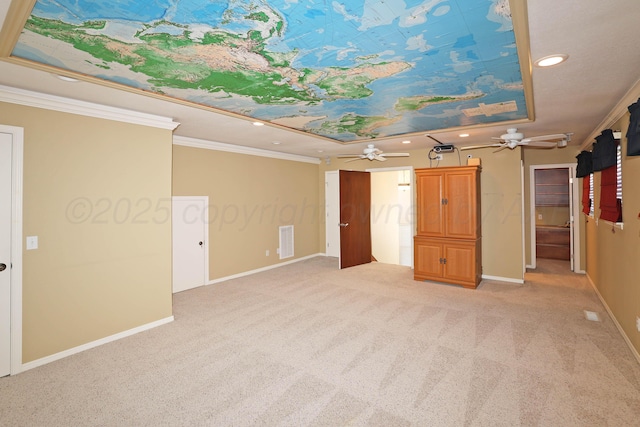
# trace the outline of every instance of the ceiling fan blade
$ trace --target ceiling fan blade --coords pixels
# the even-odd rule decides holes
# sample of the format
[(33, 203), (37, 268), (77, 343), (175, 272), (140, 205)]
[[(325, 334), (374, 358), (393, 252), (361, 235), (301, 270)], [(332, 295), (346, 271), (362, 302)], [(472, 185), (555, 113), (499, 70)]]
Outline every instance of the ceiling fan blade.
[(359, 157), (348, 159), (350, 160), (346, 160), (345, 163), (364, 159), (367, 157), (361, 156), (357, 156)]
[(521, 145), (525, 147), (536, 148), (552, 148), (557, 147), (557, 142), (541, 141), (535, 141), (531, 142), (522, 142), (518, 145)]
[(509, 145), (505, 144), (503, 145), (502, 145), (496, 150), (492, 152), (495, 153), (496, 153), (508, 148), (510, 148)]
[(521, 141), (522, 142), (544, 141), (555, 140), (559, 140), (566, 139), (568, 135), (564, 134), (551, 134), (549, 135), (544, 135), (526, 138)]
[(372, 160), (374, 159), (380, 161), (387, 161), (387, 159), (382, 155), (374, 155)]
[(408, 153), (382, 153), (384, 154), (380, 154), (380, 156), (387, 157), (408, 157), (411, 155)]
[(363, 155), (359, 154), (347, 154), (345, 155), (339, 155), (335, 157), (337, 158), (363, 158)]
[(501, 147), (504, 145), (502, 144), (483, 144), (485, 145), (480, 145), (464, 146), (460, 147), (460, 150), (466, 150), (483, 148), (490, 147)]

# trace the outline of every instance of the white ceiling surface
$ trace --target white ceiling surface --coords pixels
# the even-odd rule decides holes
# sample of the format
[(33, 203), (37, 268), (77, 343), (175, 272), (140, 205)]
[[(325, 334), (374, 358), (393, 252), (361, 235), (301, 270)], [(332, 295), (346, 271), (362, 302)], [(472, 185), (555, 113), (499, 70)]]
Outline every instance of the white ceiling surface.
[[(580, 146), (602, 130), (598, 128), (610, 112), (640, 79), (640, 49), (638, 45), (638, 23), (640, 19), (638, 0), (528, 0), (528, 6), (531, 60), (557, 53), (569, 54), (567, 63), (545, 69), (533, 68), (535, 122), (516, 125), (526, 137), (570, 132), (574, 134), (570, 144)], [(7, 86), (168, 117), (180, 123), (174, 134), (180, 136), (320, 158), (349, 153), (358, 153), (366, 146), (367, 142), (346, 145), (268, 125), (260, 127), (252, 126), (251, 121), (87, 82), (67, 83), (48, 73), (0, 61), (0, 85)], [(491, 137), (505, 133), (505, 126), (492, 126), (468, 130), (471, 136), (463, 139), (459, 137), (460, 130), (432, 132), (439, 140), (459, 146), (489, 142)], [(387, 152), (428, 149), (435, 145), (433, 141), (421, 135), (373, 140), (377, 147)], [(3, 23), (10, 0), (0, 0), (0, 19)], [(411, 139), (411, 145), (400, 144), (404, 139)]]

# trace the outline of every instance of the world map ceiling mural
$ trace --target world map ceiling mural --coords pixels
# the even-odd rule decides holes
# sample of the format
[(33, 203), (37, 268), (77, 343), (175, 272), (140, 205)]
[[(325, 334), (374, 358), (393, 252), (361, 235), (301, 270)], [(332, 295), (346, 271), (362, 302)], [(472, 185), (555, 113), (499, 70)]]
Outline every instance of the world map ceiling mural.
[(38, 0), (13, 50), (12, 56), (226, 112), (258, 119), (345, 143), (448, 128), (523, 119), (528, 117), (522, 80), (508, 0), (417, 0), (314, 1), (290, 0), (248, 1), (186, 0)]

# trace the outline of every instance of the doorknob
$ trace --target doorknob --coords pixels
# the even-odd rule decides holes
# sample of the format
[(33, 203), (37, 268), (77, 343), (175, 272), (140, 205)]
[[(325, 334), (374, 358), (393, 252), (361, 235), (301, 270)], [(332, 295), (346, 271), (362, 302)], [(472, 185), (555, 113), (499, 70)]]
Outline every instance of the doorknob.
[(339, 226), (342, 227), (346, 227), (350, 224), (348, 223), (339, 223)]
[(6, 268), (6, 264), (2, 263), (0, 263), (0, 271), (4, 271)]

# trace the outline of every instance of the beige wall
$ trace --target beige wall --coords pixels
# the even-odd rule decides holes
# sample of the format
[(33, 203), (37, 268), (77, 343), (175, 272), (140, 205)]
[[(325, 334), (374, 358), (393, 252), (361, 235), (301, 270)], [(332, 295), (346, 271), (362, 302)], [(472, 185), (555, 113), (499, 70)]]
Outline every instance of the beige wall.
[[(627, 142), (625, 136), (629, 121), (629, 116), (627, 112), (624, 117), (610, 127), (616, 130), (622, 130), (623, 137), (621, 142), (623, 151), (622, 168), (623, 213), (624, 229), (614, 228), (610, 222), (600, 221), (588, 218), (586, 226), (587, 274), (599, 291), (637, 352), (640, 353), (640, 333), (636, 328), (636, 317), (640, 317), (640, 288), (639, 284), (640, 270), (640, 229), (640, 192), (635, 188), (640, 181), (640, 157), (626, 157), (626, 148)], [(594, 196), (595, 218), (599, 217), (600, 187), (600, 172), (595, 172), (594, 177)]]
[[(314, 164), (175, 145), (173, 149), (173, 196), (209, 196), (209, 278), (213, 280), (325, 251), (319, 245), (317, 229), (325, 226), (319, 226), (318, 165)], [(294, 224), (294, 258), (280, 260), (276, 251), (279, 245), (278, 226)]]
[[(483, 275), (519, 280), (523, 278), (521, 215), (520, 202), (521, 198), (520, 175), (520, 150), (504, 150), (498, 153), (493, 153), (494, 149), (481, 149), (461, 153), (461, 163), (466, 165), (466, 154), (472, 153), (476, 157), (480, 157), (482, 162), (481, 184), (482, 226), (483, 245), (482, 243)], [(362, 170), (373, 168), (385, 168), (407, 166), (418, 168), (460, 165), (457, 153), (445, 153), (442, 161), (429, 163), (426, 150), (410, 150), (410, 158), (391, 158), (383, 163), (364, 160), (346, 163), (345, 159), (332, 158), (330, 166), (323, 163), (320, 166), (319, 184), (321, 207), (324, 202), (324, 171), (343, 169)], [(324, 224), (318, 232), (321, 246), (324, 247), (325, 235)], [(407, 151), (405, 147), (399, 147), (397, 151)]]
[(133, 328), (171, 316), (171, 231), (168, 211), (160, 209), (171, 197), (171, 131), (4, 103), (0, 103), (0, 121), (4, 124), (24, 128), (24, 173), (23, 236), (39, 236), (39, 249), (23, 251), (23, 362), (28, 362)]

